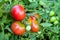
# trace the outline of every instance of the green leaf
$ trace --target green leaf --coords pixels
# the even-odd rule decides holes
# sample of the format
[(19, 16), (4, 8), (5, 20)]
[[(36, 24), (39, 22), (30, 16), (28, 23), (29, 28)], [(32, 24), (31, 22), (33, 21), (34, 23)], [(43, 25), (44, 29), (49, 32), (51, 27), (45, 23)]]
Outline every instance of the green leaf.
[(0, 40), (4, 40), (4, 32), (0, 32)]
[(5, 23), (6, 21), (6, 16), (3, 16), (1, 21), (3, 22), (1, 23)]
[(29, 0), (29, 2), (36, 2), (38, 0)]
[(59, 27), (55, 27), (57, 26), (53, 27), (52, 26), (51, 31), (55, 33), (59, 33)]
[(32, 8), (37, 8), (38, 6), (38, 4), (34, 2), (30, 4), (29, 7)]
[(53, 25), (50, 23), (41, 23), (41, 26), (45, 27), (49, 27)]
[(27, 0), (22, 0), (27, 6), (30, 2)]
[(3, 13), (0, 13), (0, 17), (2, 17)]
[(1, 0), (0, 0), (1, 3), (3, 1)]
[(3, 40), (9, 40), (9, 37), (6, 33), (5, 35), (5, 39)]
[(4, 28), (6, 29), (10, 32), (13, 33), (9, 27), (11, 25), (8, 25)]
[(59, 36), (57, 35), (55, 35), (51, 37), (51, 40), (59, 40)]
[(21, 37), (21, 40), (25, 40), (25, 39)]

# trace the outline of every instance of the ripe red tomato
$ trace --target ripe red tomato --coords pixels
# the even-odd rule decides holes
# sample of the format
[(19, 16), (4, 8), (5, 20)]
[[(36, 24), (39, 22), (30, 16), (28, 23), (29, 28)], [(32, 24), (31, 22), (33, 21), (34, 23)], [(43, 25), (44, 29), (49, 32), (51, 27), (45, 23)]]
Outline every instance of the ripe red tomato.
[(14, 22), (13, 22), (11, 26), (11, 29), (13, 33), (17, 35), (21, 35), (24, 34), (25, 30), (25, 28), (24, 24), (23, 24), (18, 21)]
[(11, 12), (12, 17), (16, 20), (23, 20), (25, 16), (26, 12), (25, 14), (25, 11), (23, 7), (19, 5), (16, 5), (12, 7)]
[(31, 22), (31, 32), (38, 32), (39, 30), (39, 26), (37, 20), (36, 21), (35, 17), (31, 16), (30, 17), (32, 21)]

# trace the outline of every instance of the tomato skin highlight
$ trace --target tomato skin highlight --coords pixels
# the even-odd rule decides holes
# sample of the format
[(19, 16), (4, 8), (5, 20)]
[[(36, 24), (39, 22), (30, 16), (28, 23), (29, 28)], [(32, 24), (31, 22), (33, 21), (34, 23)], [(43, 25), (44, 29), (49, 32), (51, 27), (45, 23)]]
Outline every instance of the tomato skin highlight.
[(16, 6), (13, 6), (11, 10), (11, 14), (14, 19), (18, 21), (21, 20), (23, 20), (25, 17), (25, 13), (26, 15), (24, 8), (23, 7), (19, 5), (14, 5)]
[(21, 23), (16, 21), (17, 22), (13, 22), (11, 26), (11, 29), (13, 33), (17, 35), (21, 35), (24, 34), (25, 30), (25, 28), (22, 24), (21, 26)]

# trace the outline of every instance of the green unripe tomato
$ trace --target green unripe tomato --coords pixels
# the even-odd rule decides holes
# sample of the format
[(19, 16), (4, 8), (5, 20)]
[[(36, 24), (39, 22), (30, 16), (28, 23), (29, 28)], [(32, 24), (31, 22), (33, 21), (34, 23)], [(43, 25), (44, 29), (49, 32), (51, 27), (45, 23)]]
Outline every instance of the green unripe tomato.
[(50, 22), (52, 22), (56, 21), (56, 16), (55, 18), (54, 16), (50, 18)]
[(59, 23), (56, 19), (56, 21), (54, 21), (54, 24), (57, 25)]
[(50, 11), (50, 12), (49, 16), (53, 16), (55, 14), (54, 11)]

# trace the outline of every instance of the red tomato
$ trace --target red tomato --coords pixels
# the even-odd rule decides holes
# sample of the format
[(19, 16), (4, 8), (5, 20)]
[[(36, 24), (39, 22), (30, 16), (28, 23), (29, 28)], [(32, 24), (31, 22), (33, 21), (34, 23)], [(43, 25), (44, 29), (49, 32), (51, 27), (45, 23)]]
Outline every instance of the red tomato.
[(37, 20), (36, 21), (35, 17), (31, 16), (30, 17), (32, 21), (31, 22), (31, 32), (38, 32), (39, 30), (39, 26)]
[(16, 5), (12, 7), (11, 12), (12, 17), (16, 20), (23, 20), (25, 16), (26, 12), (25, 14), (25, 11), (23, 7), (19, 5)]
[(13, 33), (17, 35), (21, 35), (24, 34), (25, 30), (25, 28), (24, 24), (23, 24), (18, 21), (14, 22), (13, 22), (11, 26), (11, 29)]

